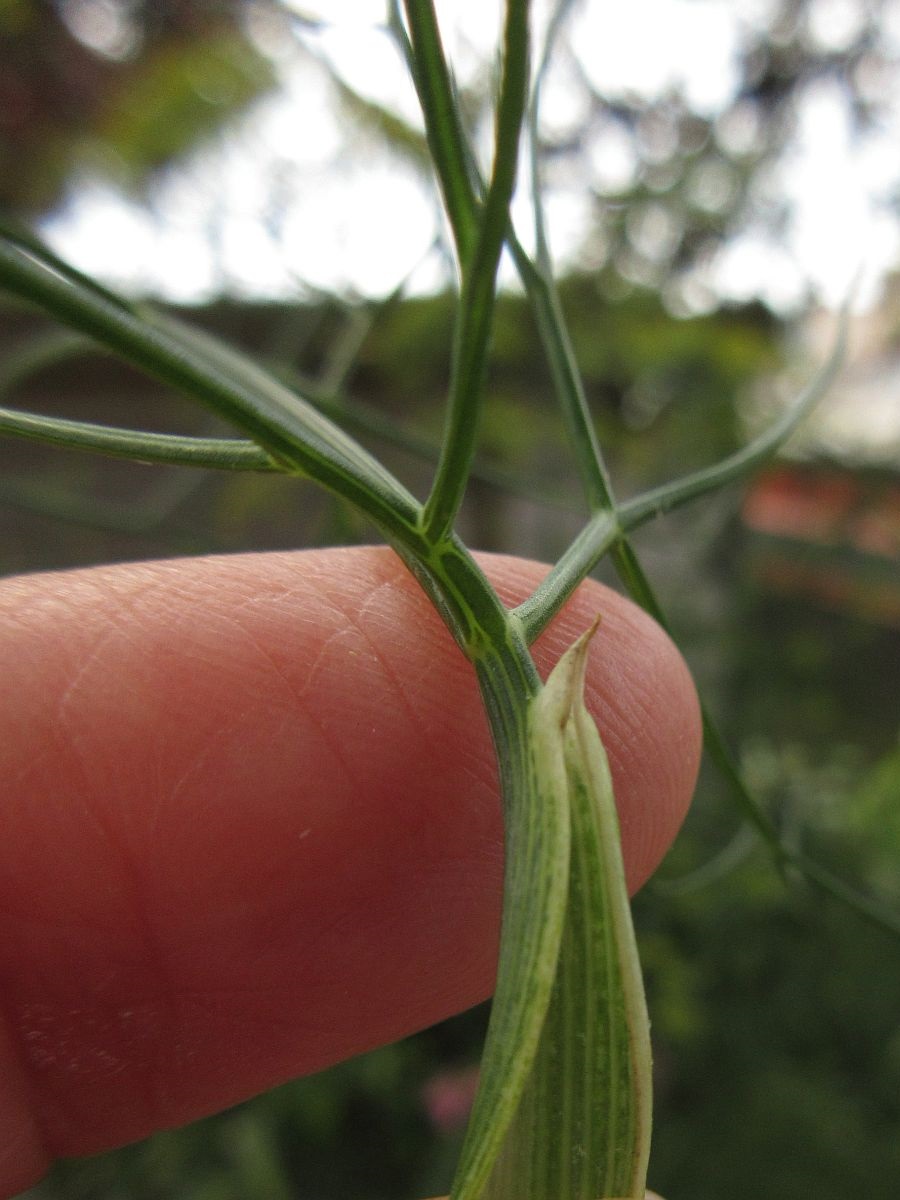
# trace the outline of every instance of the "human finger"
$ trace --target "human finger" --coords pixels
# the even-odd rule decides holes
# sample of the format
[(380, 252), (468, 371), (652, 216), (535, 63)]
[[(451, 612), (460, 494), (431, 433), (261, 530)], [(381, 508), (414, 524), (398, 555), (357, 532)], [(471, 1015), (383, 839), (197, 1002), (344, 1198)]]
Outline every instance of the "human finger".
[[(53, 1156), (96, 1152), (184, 1122), (437, 1021), (488, 996), (495, 966), (502, 869), (502, 830), (492, 753), (471, 670), (404, 568), (384, 549), (356, 549), (138, 564), (5, 581), (0, 587), (0, 778), (6, 781), (5, 832), (0, 849), (0, 964), (7, 1028), (0, 1033), (0, 1188), (8, 1195), (34, 1182)], [(677, 828), (692, 789), (700, 741), (695, 697), (681, 658), (653, 623), (620, 597), (590, 583), (582, 587), (535, 649), (544, 672), (599, 610), (604, 617), (588, 677), (588, 703), (599, 719), (616, 782), (629, 880), (636, 886), (652, 870)], [(534, 586), (546, 568), (512, 559), (486, 558), (483, 563), (504, 598), (513, 603)]]

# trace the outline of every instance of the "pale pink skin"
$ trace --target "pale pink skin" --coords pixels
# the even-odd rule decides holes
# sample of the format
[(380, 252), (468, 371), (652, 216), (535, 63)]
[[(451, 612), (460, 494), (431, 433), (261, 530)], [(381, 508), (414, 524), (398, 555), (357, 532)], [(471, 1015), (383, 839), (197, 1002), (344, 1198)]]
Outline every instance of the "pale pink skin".
[[(0, 581), (0, 778), (3, 792), (0, 867), (0, 1196), (9, 1197), (36, 1182), (55, 1156), (92, 1153), (188, 1122), (280, 1083), (425, 1027), (488, 996), (493, 983), (501, 893), (502, 827), (492, 752), (471, 669), (402, 565), (384, 548), (240, 556), (121, 566)], [(600, 611), (604, 620), (592, 648), (587, 692), (612, 762), (630, 886), (638, 888), (658, 863), (683, 818), (695, 781), (701, 740), (696, 697), (685, 666), (666, 636), (634, 606), (596, 584), (585, 584), (535, 649), (543, 673)], [(507, 603), (523, 598), (547, 568), (510, 558), (484, 557), (483, 564)]]

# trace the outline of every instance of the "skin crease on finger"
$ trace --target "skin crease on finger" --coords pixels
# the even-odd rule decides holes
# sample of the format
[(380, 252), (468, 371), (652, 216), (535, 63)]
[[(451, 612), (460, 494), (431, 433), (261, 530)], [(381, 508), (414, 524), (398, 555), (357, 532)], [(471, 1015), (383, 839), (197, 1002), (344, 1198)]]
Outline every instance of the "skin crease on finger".
[[(180, 1124), (438, 1021), (489, 996), (495, 966), (502, 876), (502, 826), (492, 749), (471, 669), (399, 560), (383, 548), (362, 548), (145, 563), (0, 582), (0, 776), (4, 781), (4, 830), (0, 855), (0, 1195), (10, 1196), (34, 1182), (55, 1156), (96, 1152)], [(683, 661), (663, 633), (628, 601), (592, 582), (583, 585), (534, 648), (543, 675), (600, 611), (603, 619), (591, 653), (586, 696), (608, 749), (619, 804), (629, 885), (637, 888), (658, 863), (683, 818), (695, 781), (701, 743), (696, 697)], [(487, 555), (480, 560), (506, 603), (516, 603), (540, 581), (545, 566)]]

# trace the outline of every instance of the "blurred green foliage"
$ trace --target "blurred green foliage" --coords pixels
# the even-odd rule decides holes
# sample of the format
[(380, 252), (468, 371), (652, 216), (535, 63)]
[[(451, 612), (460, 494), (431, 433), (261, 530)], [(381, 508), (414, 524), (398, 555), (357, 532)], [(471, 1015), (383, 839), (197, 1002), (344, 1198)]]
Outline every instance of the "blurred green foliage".
[(152, 3), (92, 3), (88, 0), (0, 0), (0, 208), (20, 216), (45, 213), (58, 207), (74, 177), (87, 173), (133, 190), (143, 189), (157, 170), (182, 157), (224, 127), (275, 84), (273, 64), (254, 47), (242, 24), (242, 7), (223, 3), (184, 4), (178, 0), (156, 0)]
[(164, 46), (129, 83), (128, 89), (100, 112), (95, 136), (99, 150), (115, 155), (112, 172), (120, 184), (142, 184), (149, 173), (192, 150), (275, 82), (271, 65), (233, 30), (215, 31), (201, 46), (192, 41)]
[[(650, 942), (644, 959), (648, 971), (658, 1067), (658, 1105), (652, 1176), (656, 1187), (673, 1200), (767, 1197), (784, 1200), (803, 1194), (833, 1200), (854, 1194), (887, 1199), (894, 1194), (900, 1161), (900, 1079), (897, 969), (893, 945), (835, 905), (826, 906), (796, 883), (788, 894), (758, 849), (739, 866), (693, 889), (688, 873), (715, 844), (714, 826), (722, 843), (727, 836), (702, 797), (661, 878), (638, 901), (639, 920)], [(852, 768), (842, 746), (829, 763), (812, 765), (794, 750), (782, 757), (780, 785), (809, 801), (822, 801), (827, 815), (804, 819), (804, 838), (843, 872), (885, 884), (881, 865), (890, 857), (890, 893), (897, 899), (897, 838), (884, 847), (882, 822), (862, 816), (861, 798), (878, 779), (897, 797), (900, 774), (896, 750), (865, 766), (857, 752)], [(841, 792), (822, 797), (822, 780), (830, 770)], [(680, 875), (685, 888), (671, 886)]]

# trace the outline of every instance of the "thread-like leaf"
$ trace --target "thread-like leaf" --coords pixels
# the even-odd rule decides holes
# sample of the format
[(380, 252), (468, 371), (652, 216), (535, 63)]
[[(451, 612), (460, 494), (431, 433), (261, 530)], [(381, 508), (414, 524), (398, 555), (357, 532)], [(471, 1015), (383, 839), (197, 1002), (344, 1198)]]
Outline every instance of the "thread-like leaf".
[[(494, 157), (491, 179), (479, 217), (478, 232), (471, 253), (460, 257), (462, 284), (455, 334), (449, 399), (440, 459), (422, 520), (428, 541), (435, 542), (450, 532), (465, 491), (474, 454), (486, 374), (488, 349), (496, 296), (496, 274), (509, 223), (509, 208), (516, 180), (520, 135), (527, 99), (529, 63), (529, 0), (508, 0), (505, 13), (501, 79), (495, 124)], [(451, 107), (454, 99), (449, 93), (444, 100)], [(420, 6), (410, 3), (410, 11)]]
[(235, 438), (205, 438), (154, 433), (48, 416), (0, 407), (0, 433), (52, 444), (61, 448), (85, 450), (110, 456), (140, 461), (230, 470), (245, 470), (269, 472), (279, 470), (279, 464), (254, 442)]
[[(846, 305), (840, 317), (834, 343), (827, 359), (819, 368), (810, 382), (776, 421), (738, 451), (719, 462), (594, 515), (532, 595), (514, 611), (521, 620), (529, 642), (535, 639), (564, 603), (574, 588), (612, 547), (627, 545), (627, 533), (656, 517), (748, 476), (777, 453), (830, 388), (844, 361), (849, 317)], [(626, 572), (623, 579), (636, 599), (643, 603), (635, 592)], [(633, 551), (629, 549), (630, 560), (637, 561)]]
[(392, 0), (390, 7), (390, 26), (407, 60), (425, 120), (426, 136), (460, 261), (468, 260), (476, 242), (478, 229), (464, 151), (465, 139), (455, 91), (442, 45), (433, 0), (403, 0), (410, 31), (408, 39), (400, 16), (398, 0)]
[(293, 391), (278, 382), (245, 356), (180, 323), (148, 309), (135, 310), (81, 283), (76, 272), (62, 273), (52, 256), (0, 236), (0, 285), (33, 302), (72, 327), (92, 337), (122, 357), (211, 408), (246, 433), (286, 469), (307, 475), (355, 504), (392, 539), (419, 543), (415, 532), (420, 506), (391, 473), (339, 428)]

